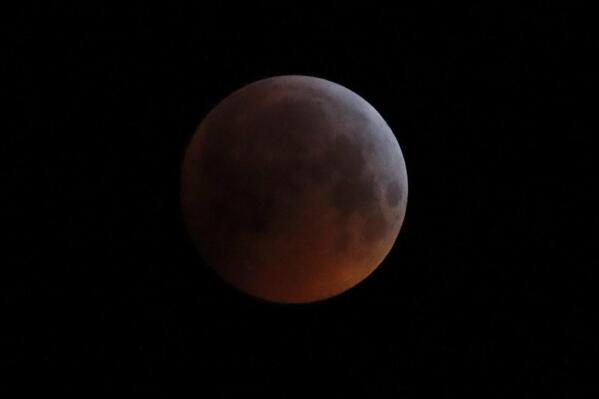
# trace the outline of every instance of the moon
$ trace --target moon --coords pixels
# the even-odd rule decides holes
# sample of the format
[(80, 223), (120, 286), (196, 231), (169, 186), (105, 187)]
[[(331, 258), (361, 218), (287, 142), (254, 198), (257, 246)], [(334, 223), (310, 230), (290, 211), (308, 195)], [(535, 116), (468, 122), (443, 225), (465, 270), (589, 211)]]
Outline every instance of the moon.
[(308, 303), (333, 297), (360, 283), (378, 267), (394, 245), (405, 216), (408, 191), (406, 167), (400, 146), (391, 129), (379, 113), (363, 98), (341, 85), (316, 77), (290, 75), (263, 79), (237, 90), (212, 109), (197, 128), (184, 155), (181, 178), (181, 204), (184, 222), (195, 245), (210, 267), (232, 286), (251, 296), (277, 303)]

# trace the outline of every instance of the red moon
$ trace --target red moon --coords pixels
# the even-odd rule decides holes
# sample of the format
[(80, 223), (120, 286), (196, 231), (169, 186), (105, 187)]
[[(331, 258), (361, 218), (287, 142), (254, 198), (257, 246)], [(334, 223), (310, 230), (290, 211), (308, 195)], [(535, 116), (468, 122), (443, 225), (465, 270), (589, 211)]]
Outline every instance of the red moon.
[(406, 168), (400, 147), (391, 129), (377, 111), (359, 95), (340, 85), (323, 79), (305, 76), (280, 76), (257, 81), (238, 90), (219, 103), (200, 124), (187, 149), (182, 165), (181, 204), (185, 223), (196, 246), (209, 265), (228, 283), (249, 295), (273, 302), (288, 303), (306, 303), (325, 299), (344, 292), (362, 281), (376, 269), (390, 251), (399, 233), (406, 211), (408, 188)]

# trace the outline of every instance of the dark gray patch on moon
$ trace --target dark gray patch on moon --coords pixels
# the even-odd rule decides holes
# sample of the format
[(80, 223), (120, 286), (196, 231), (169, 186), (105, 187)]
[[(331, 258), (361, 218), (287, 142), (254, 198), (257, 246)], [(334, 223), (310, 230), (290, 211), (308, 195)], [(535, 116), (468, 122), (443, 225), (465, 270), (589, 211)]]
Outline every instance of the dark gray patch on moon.
[(366, 166), (366, 162), (362, 151), (362, 147), (345, 135), (339, 135), (335, 139), (328, 151), (323, 166), (331, 171), (332, 183), (333, 186), (331, 196), (332, 204), (342, 215), (346, 216), (356, 213), (361, 213), (368, 210), (376, 199), (375, 194), (375, 182), (373, 177), (367, 173)]
[(389, 206), (392, 207), (398, 206), (403, 196), (402, 190), (400, 185), (398, 181), (394, 181), (387, 185), (386, 192), (386, 199)]
[(371, 242), (380, 240), (386, 237), (389, 226), (385, 217), (380, 207), (375, 207), (370, 213), (367, 218), (364, 226), (363, 233), (364, 238), (368, 241)]

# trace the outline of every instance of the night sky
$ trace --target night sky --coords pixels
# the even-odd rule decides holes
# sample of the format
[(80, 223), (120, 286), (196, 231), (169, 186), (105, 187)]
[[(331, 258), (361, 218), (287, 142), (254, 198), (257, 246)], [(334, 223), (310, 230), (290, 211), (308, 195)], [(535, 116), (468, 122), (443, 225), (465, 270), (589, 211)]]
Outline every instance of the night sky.
[[(460, 398), (469, 393), (481, 398), (578, 397), (596, 388), (597, 335), (592, 329), (596, 275), (590, 253), (597, 243), (594, 189), (596, 148), (589, 143), (597, 128), (594, 54), (599, 49), (593, 13), (551, 2), (536, 8), (492, 6), (398, 8), (356, 7), (340, 3), (334, 8), (209, 6), (197, 1), (194, 7), (136, 2), (114, 8), (80, 1), (67, 7), (30, 5), (2, 16), (3, 36), (10, 40), (2, 56), (10, 104), (4, 111), (9, 123), (2, 146), (3, 228), (8, 237), (2, 244), (0, 347), (0, 391), (16, 383), (21, 390), (104, 392), (188, 392), (210, 398), (269, 393), (281, 398), (297, 395), (332, 397)], [(179, 207), (180, 167), (185, 148), (198, 123), (218, 102), (237, 88), (259, 79), (282, 74), (314, 75), (342, 84), (364, 97), (381, 113), (398, 138), (408, 168), (409, 194), (406, 218), (394, 248), (375, 273), (351, 291), (320, 304), (296, 306), (258, 302), (228, 287), (205, 265), (186, 233)]]

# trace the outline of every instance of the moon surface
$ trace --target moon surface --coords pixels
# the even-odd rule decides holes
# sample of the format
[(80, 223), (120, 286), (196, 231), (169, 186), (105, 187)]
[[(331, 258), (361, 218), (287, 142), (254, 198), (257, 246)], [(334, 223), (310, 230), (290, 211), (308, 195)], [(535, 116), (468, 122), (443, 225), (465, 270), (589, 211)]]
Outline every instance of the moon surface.
[(400, 147), (391, 129), (377, 111), (359, 95), (340, 85), (323, 79), (305, 76), (279, 76), (258, 81), (241, 88), (220, 102), (199, 125), (186, 151), (182, 166), (181, 203), (184, 220), (192, 239), (205, 260), (224, 280), (245, 293), (268, 301), (286, 303), (303, 303), (321, 300), (340, 294), (359, 283), (374, 271), (390, 251), (398, 235), (406, 211), (408, 188), (406, 168)]

